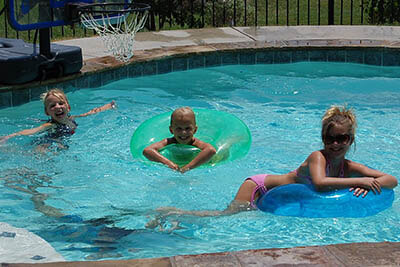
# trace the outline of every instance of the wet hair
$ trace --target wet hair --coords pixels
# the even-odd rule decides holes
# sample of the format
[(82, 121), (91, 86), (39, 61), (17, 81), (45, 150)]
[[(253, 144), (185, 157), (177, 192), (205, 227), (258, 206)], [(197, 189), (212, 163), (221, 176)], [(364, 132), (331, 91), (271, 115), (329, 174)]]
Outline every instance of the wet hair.
[(322, 126), (321, 135), (323, 142), (327, 134), (332, 127), (338, 125), (347, 126), (349, 130), (349, 134), (351, 138), (351, 143), (355, 142), (355, 135), (357, 124), (355, 115), (352, 109), (348, 108), (345, 106), (331, 106), (325, 113), (322, 119)]
[(193, 117), (194, 123), (196, 126), (196, 121), (194, 111), (189, 107), (181, 107), (176, 109), (175, 109), (172, 114), (171, 117), (170, 125), (172, 125), (174, 120), (185, 115), (191, 115)]
[(44, 104), (44, 109), (46, 114), (47, 114), (46, 107), (46, 101), (48, 97), (52, 95), (65, 102), (70, 109), (70, 105), (68, 100), (63, 90), (56, 88), (54, 88), (40, 95), (40, 97)]

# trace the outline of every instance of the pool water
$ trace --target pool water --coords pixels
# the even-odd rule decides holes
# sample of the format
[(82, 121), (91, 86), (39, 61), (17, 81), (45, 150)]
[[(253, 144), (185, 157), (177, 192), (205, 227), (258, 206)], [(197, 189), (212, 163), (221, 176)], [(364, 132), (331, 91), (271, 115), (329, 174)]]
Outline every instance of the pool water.
[[(32, 142), (39, 137), (17, 137), (0, 146), (0, 207), (0, 221), (28, 229), (45, 239), (68, 260), (130, 259), (251, 249), (319, 245), (354, 242), (400, 241), (400, 210), (399, 187), (395, 188), (395, 199), (392, 207), (376, 215), (364, 218), (306, 218), (277, 216), (259, 211), (250, 211), (224, 217), (173, 216), (161, 221), (162, 228), (146, 229), (144, 224), (158, 216), (157, 208), (167, 206), (195, 210), (222, 210), (230, 203), (240, 185), (246, 177), (260, 173), (283, 173), (296, 169), (312, 151), (322, 148), (320, 136), (320, 120), (325, 110), (333, 104), (347, 104), (355, 109), (359, 125), (356, 137), (356, 149), (351, 149), (348, 158), (399, 177), (400, 118), (400, 69), (351, 64), (329, 63), (298, 63), (275, 65), (238, 65), (201, 69), (121, 80), (100, 88), (76, 90), (67, 94), (72, 107), (71, 114), (80, 114), (115, 99), (119, 109), (77, 119), (79, 129), (68, 141), (69, 149), (38, 154)], [(157, 114), (175, 109), (181, 106), (219, 110), (234, 114), (248, 125), (253, 139), (251, 149), (245, 158), (207, 168), (200, 168), (181, 174), (158, 164), (146, 164), (132, 157), (129, 149), (130, 139), (135, 129), (145, 120)], [(40, 100), (16, 107), (0, 110), (0, 136), (20, 130), (37, 126), (46, 118)]]

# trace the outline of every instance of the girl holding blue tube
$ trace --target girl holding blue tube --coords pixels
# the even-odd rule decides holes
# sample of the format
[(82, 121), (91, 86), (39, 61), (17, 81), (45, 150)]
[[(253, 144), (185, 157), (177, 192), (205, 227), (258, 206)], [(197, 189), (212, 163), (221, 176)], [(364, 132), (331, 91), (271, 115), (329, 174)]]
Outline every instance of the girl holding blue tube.
[(158, 209), (164, 213), (164, 215), (185, 214), (199, 216), (210, 216), (227, 215), (256, 208), (257, 200), (273, 188), (283, 185), (299, 183), (300, 184), (310, 184), (319, 192), (348, 188), (357, 197), (361, 196), (364, 197), (371, 191), (375, 194), (380, 194), (382, 188), (393, 189), (398, 183), (396, 177), (368, 167), (362, 164), (354, 162), (345, 158), (345, 156), (351, 146), (355, 141), (356, 121), (356, 117), (352, 110), (345, 107), (335, 106), (331, 106), (325, 113), (322, 119), (322, 124), (321, 137), (325, 148), (312, 152), (302, 164), (297, 169), (286, 174), (279, 175), (263, 174), (254, 175), (246, 179), (240, 187), (234, 199), (226, 209), (222, 211), (184, 211), (168, 207)]

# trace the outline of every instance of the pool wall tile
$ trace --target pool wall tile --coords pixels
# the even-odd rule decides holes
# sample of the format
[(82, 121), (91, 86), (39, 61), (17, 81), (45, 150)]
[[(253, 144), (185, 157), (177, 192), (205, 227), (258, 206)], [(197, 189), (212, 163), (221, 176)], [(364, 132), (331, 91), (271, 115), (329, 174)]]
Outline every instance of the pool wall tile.
[(104, 85), (116, 80), (115, 74), (115, 70), (113, 68), (112, 70), (108, 70), (102, 73), (101, 78), (101, 84)]
[(62, 90), (66, 93), (73, 92), (75, 87), (74, 86), (72, 83), (67, 83), (63, 82), (58, 84), (56, 84), (58, 85), (53, 87), (49, 86), (48, 88), (49, 90), (53, 88), (57, 88)]
[(346, 53), (346, 62), (352, 63), (356, 63), (363, 64), (364, 62), (364, 52), (361, 50), (347, 50)]
[(143, 75), (152, 75), (157, 74), (157, 62), (155, 61), (149, 61), (144, 63), (143, 64)]
[(190, 57), (188, 60), (188, 69), (203, 68), (205, 67), (205, 56), (203, 55), (197, 55)]
[(81, 88), (88, 88), (89, 86), (89, 80), (88, 76), (90, 75), (86, 75), (78, 77), (75, 81), (76, 83), (75, 82), (76, 87)]
[(220, 66), (221, 64), (221, 54), (217, 52), (213, 53), (212, 53), (205, 55), (205, 66), (208, 67)]
[(92, 75), (88, 75), (88, 87), (93, 88), (100, 87), (102, 85), (101, 74), (102, 73), (96, 73)]
[(272, 64), (274, 61), (274, 51), (270, 50), (266, 50), (268, 51), (260, 51), (256, 52), (256, 63), (265, 64)]
[(31, 89), (30, 92), (31, 90), (31, 96), (30, 94), (31, 99), (30, 99), (31, 101), (36, 100), (40, 100), (40, 98), (41, 94), (47, 92), (49, 90), (48, 86), (39, 86), (41, 87), (36, 87)]
[(256, 64), (256, 54), (252, 51), (248, 52), (240, 52), (239, 55), (239, 64)]
[(143, 74), (143, 63), (138, 63), (136, 64), (131, 64), (127, 66), (127, 77), (131, 78), (138, 77), (142, 76)]
[(175, 71), (184, 71), (188, 69), (188, 58), (186, 57), (177, 57), (172, 59), (172, 70)]
[(372, 51), (368, 51), (368, 53), (365, 53), (364, 58), (364, 63), (369, 65), (373, 65), (382, 66), (382, 58), (383, 60), (382, 54), (382, 50), (370, 50)]
[(13, 106), (12, 103), (12, 91), (9, 91), (5, 92), (1, 92), (0, 95), (0, 108), (5, 108)]
[(383, 52), (383, 58), (382, 65), (385, 66), (399, 66), (400, 64), (400, 50), (386, 49)]
[(292, 53), (292, 62), (300, 62), (309, 61), (309, 51), (307, 50), (293, 50)]
[(0, 235), (0, 237), (10, 238), (14, 238), (16, 237), (16, 233), (14, 232), (7, 232), (3, 231)]
[(115, 69), (115, 79), (118, 80), (124, 79), (128, 76), (127, 73), (127, 66), (122, 66), (122, 67)]
[(330, 62), (346, 62), (346, 51), (344, 50), (330, 50), (328, 51), (327, 52), (327, 61)]
[(328, 56), (327, 50), (312, 50), (311, 52), (310, 50), (309, 57), (310, 61), (327, 61), (328, 57), (327, 54)]
[(228, 65), (235, 64), (239, 64), (239, 57), (237, 52), (225, 52), (221, 54), (221, 61), (222, 65)]
[(169, 58), (165, 59), (164, 59), (157, 61), (157, 73), (160, 74), (168, 73), (172, 71), (172, 60)]
[(278, 64), (283, 63), (290, 63), (292, 58), (292, 54), (291, 51), (275, 51), (274, 58), (274, 63)]
[(12, 91), (12, 104), (13, 106), (17, 106), (23, 104), (24, 104), (30, 101), (30, 91), (32, 90), (27, 90), (19, 89), (21, 90), (16, 90)]

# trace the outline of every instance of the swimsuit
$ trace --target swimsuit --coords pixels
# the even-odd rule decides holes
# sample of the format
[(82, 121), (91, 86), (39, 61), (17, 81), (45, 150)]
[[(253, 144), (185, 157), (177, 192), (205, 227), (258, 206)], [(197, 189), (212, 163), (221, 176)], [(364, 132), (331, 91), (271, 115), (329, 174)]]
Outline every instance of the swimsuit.
[(254, 203), (255, 194), (256, 194), (258, 190), (262, 190), (261, 191), (262, 196), (264, 194), (268, 191), (264, 184), (264, 181), (268, 174), (257, 174), (259, 175), (255, 175), (248, 178), (245, 180), (251, 180), (256, 183), (256, 186), (253, 191), (251, 196), (250, 205), (255, 208), (257, 208)]
[(75, 133), (75, 129), (79, 125), (74, 121), (76, 120), (72, 120), (70, 121), (74, 124), (75, 128), (70, 127), (69, 125), (59, 123), (51, 119), (46, 122), (52, 123), (56, 127), (53, 127), (48, 130), (46, 135), (42, 137), (38, 140), (34, 142), (36, 145), (57, 143), (61, 144), (65, 147), (68, 148), (68, 144), (66, 144), (64, 138), (72, 135)]
[(72, 128), (68, 125), (59, 123), (55, 121), (51, 120), (47, 121), (49, 122), (56, 125), (56, 127), (54, 128), (49, 129), (46, 137), (50, 139), (58, 139), (64, 137), (70, 136), (74, 134), (75, 132), (75, 130), (78, 125), (75, 121), (76, 120), (72, 120), (70, 121), (74, 124), (75, 128)]
[[(260, 174), (249, 177), (245, 180), (251, 180), (256, 183), (256, 186), (253, 191), (251, 197), (250, 203), (252, 207), (257, 208), (255, 204), (254, 203), (255, 194), (260, 190), (261, 190), (261, 195), (267, 193), (268, 189), (265, 187), (264, 182), (265, 178), (269, 175), (267, 174)], [(291, 172), (295, 173), (299, 178), (303, 178), (307, 180), (312, 184), (312, 181), (311, 176), (299, 176), (298, 173), (298, 169), (295, 170)], [(341, 164), (339, 175), (340, 179), (344, 177), (344, 159)], [(329, 175), (330, 166), (330, 162), (328, 160), (326, 167), (326, 175)]]

